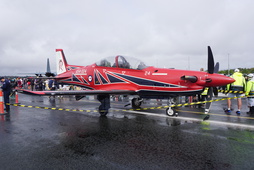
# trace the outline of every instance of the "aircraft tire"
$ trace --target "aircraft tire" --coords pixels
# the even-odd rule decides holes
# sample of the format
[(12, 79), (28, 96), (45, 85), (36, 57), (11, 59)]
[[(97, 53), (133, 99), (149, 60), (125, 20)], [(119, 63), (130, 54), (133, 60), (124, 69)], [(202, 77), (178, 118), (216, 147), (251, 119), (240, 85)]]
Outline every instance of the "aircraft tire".
[(175, 110), (170, 107), (166, 109), (166, 113), (168, 116), (172, 116), (176, 115), (176, 114)]
[(133, 98), (131, 104), (132, 102), (132, 107), (135, 108), (139, 108), (141, 106), (142, 102), (141, 98)]
[(109, 111), (100, 111), (100, 115), (102, 116), (106, 116), (108, 112)]
[(98, 95), (97, 98), (101, 103), (101, 105), (99, 107), (99, 112), (101, 115), (102, 116), (106, 116), (110, 107), (110, 96), (108, 95)]
[(101, 106), (99, 106), (99, 112), (101, 116), (106, 116), (108, 112), (109, 111)]

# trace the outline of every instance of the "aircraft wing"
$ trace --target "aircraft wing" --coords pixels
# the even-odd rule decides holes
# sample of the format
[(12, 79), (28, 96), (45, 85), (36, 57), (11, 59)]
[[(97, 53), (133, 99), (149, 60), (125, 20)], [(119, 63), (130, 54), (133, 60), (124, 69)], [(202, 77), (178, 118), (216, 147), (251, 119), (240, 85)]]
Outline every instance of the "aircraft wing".
[(133, 90), (69, 90), (51, 91), (32, 91), (23, 89), (19, 89), (18, 92), (25, 93), (23, 94), (38, 95), (55, 96), (66, 95), (91, 95), (108, 94), (112, 95), (117, 94), (135, 94), (137, 93)]

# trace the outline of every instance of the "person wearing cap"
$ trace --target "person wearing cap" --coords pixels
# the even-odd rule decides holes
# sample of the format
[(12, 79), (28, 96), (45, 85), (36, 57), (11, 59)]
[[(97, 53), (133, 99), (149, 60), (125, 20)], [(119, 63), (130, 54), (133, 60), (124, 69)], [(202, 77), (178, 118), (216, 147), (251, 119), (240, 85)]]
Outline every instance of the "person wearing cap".
[(228, 109), (227, 109), (224, 111), (228, 114), (231, 114), (231, 99), (228, 98), (238, 97), (237, 98), (237, 102), (238, 110), (236, 112), (237, 115), (240, 115), (240, 110), (242, 106), (242, 102), (241, 98), (242, 94), (241, 92), (245, 91), (246, 85), (246, 81), (239, 69), (235, 69), (233, 75), (231, 76), (230, 77), (236, 80), (231, 84), (227, 84), (227, 90), (234, 91), (230, 93), (228, 93), (228, 97), (227, 102)]
[(253, 114), (254, 112), (254, 75), (252, 74), (248, 74), (247, 77), (248, 77), (248, 81), (247, 83), (245, 95), (247, 96), (248, 102), (249, 112), (246, 113), (251, 114)]
[(10, 111), (10, 107), (9, 103), (10, 103), (9, 97), (11, 92), (11, 85), (9, 81), (10, 80), (8, 80), (3, 77), (1, 77), (0, 80), (2, 84), (1, 87), (3, 92), (4, 98), (5, 108), (8, 113)]

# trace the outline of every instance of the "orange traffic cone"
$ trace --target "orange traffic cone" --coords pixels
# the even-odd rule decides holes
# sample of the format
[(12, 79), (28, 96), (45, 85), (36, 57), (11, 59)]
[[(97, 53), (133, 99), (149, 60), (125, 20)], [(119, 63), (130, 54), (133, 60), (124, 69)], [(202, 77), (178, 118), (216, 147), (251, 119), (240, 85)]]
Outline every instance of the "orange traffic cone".
[(0, 92), (0, 114), (4, 114), (4, 106), (3, 97), (3, 93), (1, 89)]

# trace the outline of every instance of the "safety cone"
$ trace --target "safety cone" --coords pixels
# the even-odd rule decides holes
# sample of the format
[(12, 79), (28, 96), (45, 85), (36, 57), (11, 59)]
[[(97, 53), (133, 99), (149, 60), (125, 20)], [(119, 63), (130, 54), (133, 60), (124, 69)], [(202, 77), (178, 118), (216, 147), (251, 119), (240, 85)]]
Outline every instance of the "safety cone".
[(3, 97), (3, 93), (1, 89), (0, 92), (0, 114), (4, 114), (4, 106)]

